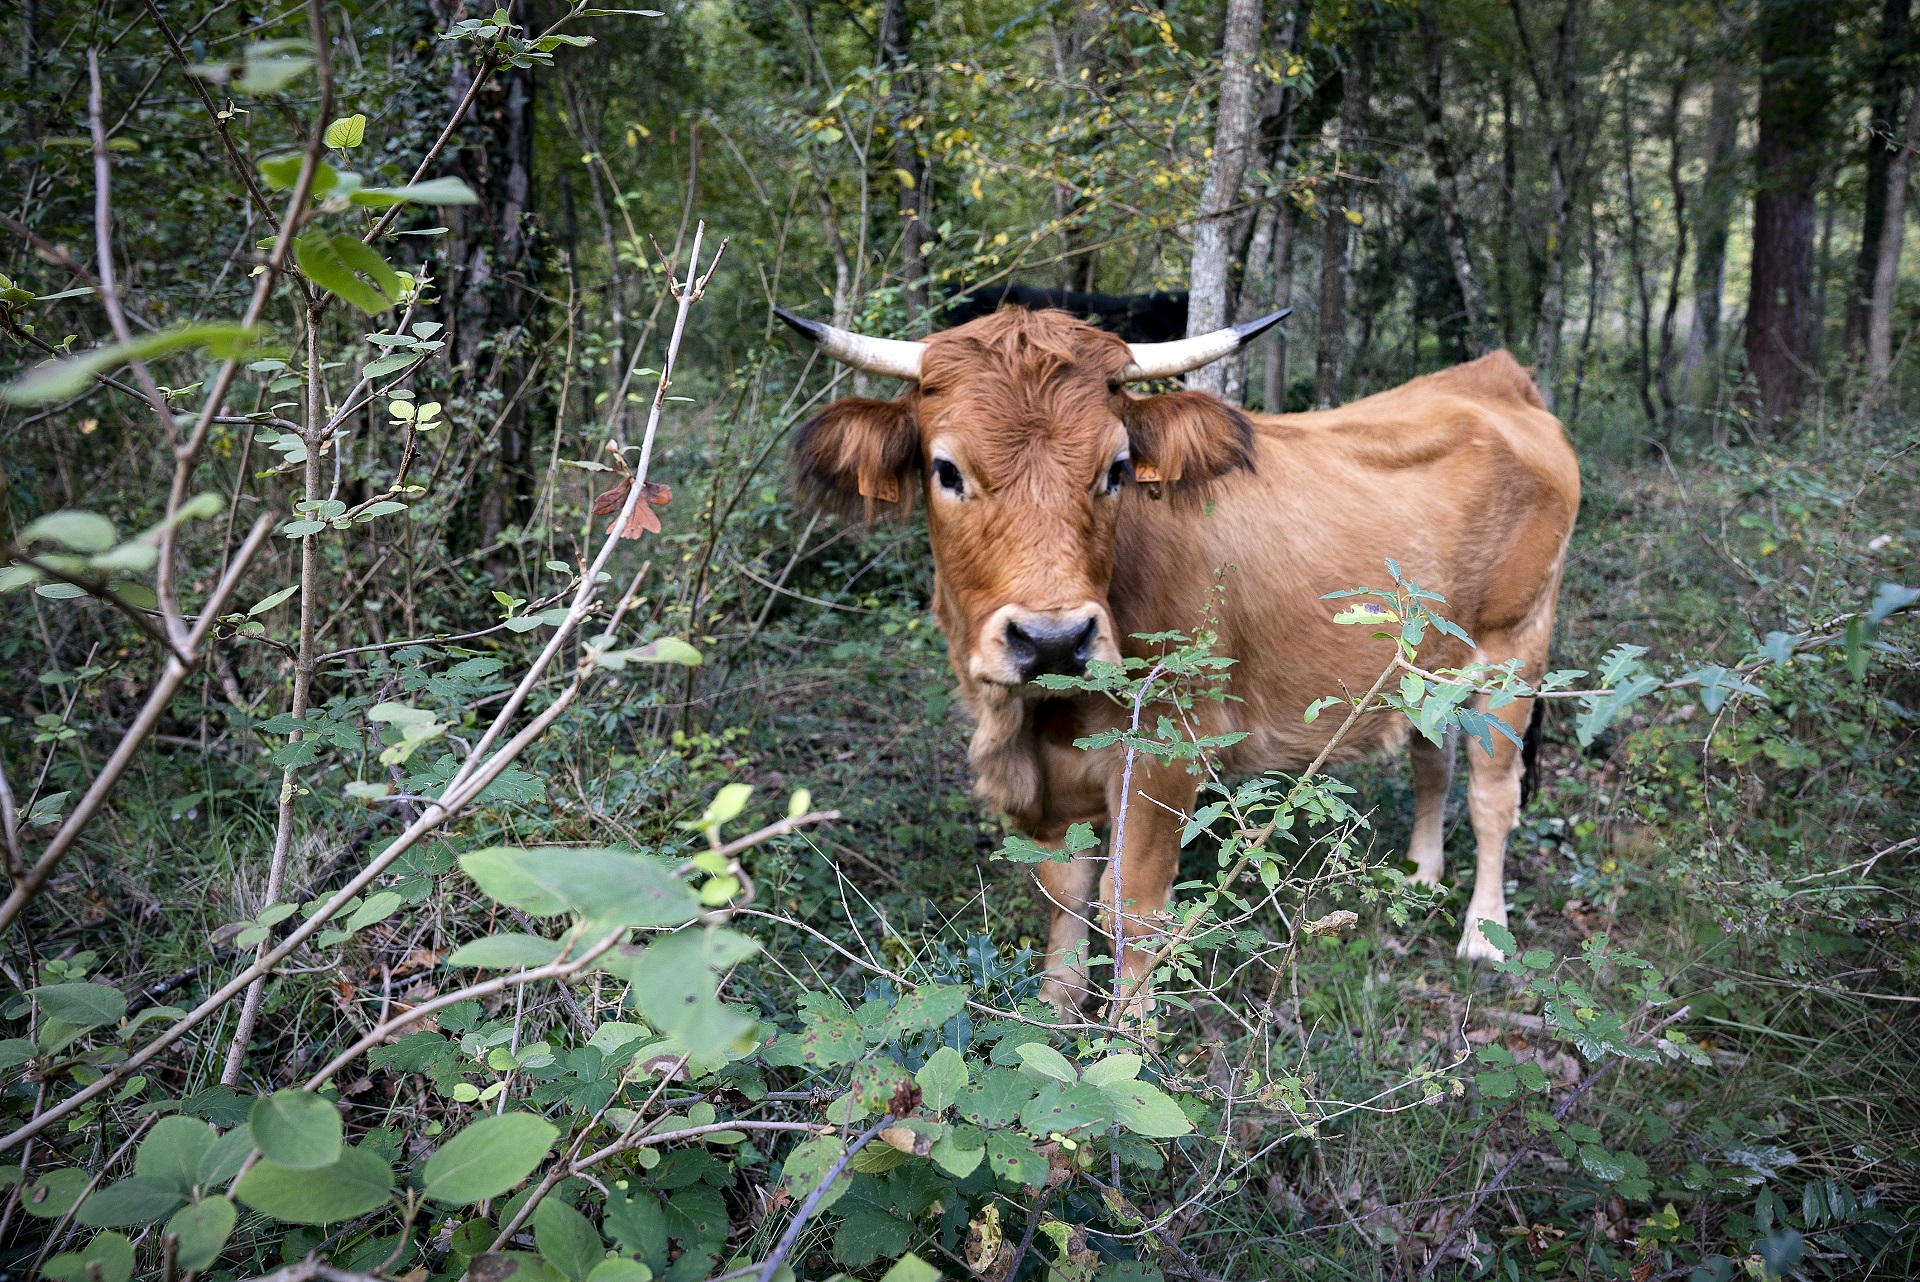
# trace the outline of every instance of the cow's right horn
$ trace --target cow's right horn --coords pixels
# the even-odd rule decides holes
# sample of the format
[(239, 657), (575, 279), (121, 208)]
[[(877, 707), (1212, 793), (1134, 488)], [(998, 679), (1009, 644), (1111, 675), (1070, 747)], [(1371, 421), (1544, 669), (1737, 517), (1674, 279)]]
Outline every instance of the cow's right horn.
[(871, 337), (798, 316), (776, 306), (774, 314), (831, 358), (868, 373), (913, 381), (919, 381), (924, 343)]
[(1119, 376), (1125, 381), (1132, 382), (1171, 378), (1201, 367), (1231, 354), (1290, 314), (1289, 308), (1241, 325), (1229, 327), (1184, 339), (1154, 344), (1129, 344), (1131, 360)]

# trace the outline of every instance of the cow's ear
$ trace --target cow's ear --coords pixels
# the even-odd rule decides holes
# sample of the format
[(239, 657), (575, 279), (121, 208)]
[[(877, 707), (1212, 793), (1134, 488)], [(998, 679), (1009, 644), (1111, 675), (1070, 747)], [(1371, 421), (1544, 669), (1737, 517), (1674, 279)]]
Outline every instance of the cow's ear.
[(1199, 491), (1212, 481), (1239, 467), (1252, 468), (1253, 424), (1244, 413), (1206, 392), (1183, 391), (1129, 399), (1123, 417), (1127, 427), (1135, 477), (1143, 482), (1159, 482), (1175, 494)]
[(912, 393), (895, 402), (850, 396), (832, 403), (796, 431), (792, 444), (792, 463), (798, 490), (812, 506), (843, 515), (858, 515), (870, 520), (877, 512), (904, 512), (909, 509), (920, 462), (919, 434)]

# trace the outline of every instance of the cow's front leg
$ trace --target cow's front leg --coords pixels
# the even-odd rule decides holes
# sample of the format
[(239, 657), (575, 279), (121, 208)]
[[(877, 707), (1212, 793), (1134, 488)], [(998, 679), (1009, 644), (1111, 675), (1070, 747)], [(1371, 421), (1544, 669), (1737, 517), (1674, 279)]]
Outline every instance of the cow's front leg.
[(1162, 934), (1170, 890), (1178, 869), (1180, 831), (1193, 806), (1199, 780), (1179, 764), (1163, 766), (1143, 756), (1134, 762), (1130, 794), (1123, 795), (1121, 770), (1114, 771), (1110, 808), (1118, 860), (1110, 860), (1099, 886), (1107, 938), (1111, 942), (1116, 901), (1126, 945), (1119, 963), (1113, 1015), (1117, 1022), (1144, 1024), (1153, 1009), (1147, 986), (1152, 958)]
[[(1037, 880), (1050, 905), (1050, 932), (1045, 971), (1039, 994), (1064, 1017), (1078, 1021), (1082, 1005), (1089, 994), (1087, 968), (1090, 899), (1094, 880), (1102, 861), (1085, 852), (1061, 863), (1043, 862), (1034, 866)], [(1058, 847), (1064, 840), (1064, 831), (1043, 843)]]
[(1457, 751), (1457, 736), (1451, 728), (1444, 733), (1442, 745), (1435, 745), (1418, 733), (1412, 737), (1409, 747), (1415, 798), (1415, 813), (1409, 856), (1415, 866), (1413, 881), (1430, 885), (1439, 883), (1444, 877), (1443, 847), (1445, 806), (1452, 779), (1454, 761)]

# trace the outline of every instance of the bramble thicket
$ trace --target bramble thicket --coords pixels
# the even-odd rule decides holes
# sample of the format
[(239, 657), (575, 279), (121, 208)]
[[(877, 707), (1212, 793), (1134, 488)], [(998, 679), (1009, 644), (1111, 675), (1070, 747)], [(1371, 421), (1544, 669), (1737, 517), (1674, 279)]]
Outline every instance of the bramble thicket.
[[(1908, 1), (1216, 0), (1182, 6), (758, 0), (633, 9), (419, 0), (26, 0), (7, 12), (0, 179), (0, 820), (0, 1269), (23, 1278), (599, 1282), (1225, 1279), (1898, 1278), (1920, 1272), (1920, 835), (1915, 288), (1901, 255), (1920, 116), (1920, 41)], [(923, 337), (960, 290), (1017, 282), (1120, 295), (1188, 289), (1191, 333), (1293, 307), (1288, 324), (1187, 383), (1272, 412), (1336, 405), (1503, 346), (1528, 364), (1581, 454), (1584, 488), (1548, 675), (1421, 666), (1421, 641), (1458, 626), (1394, 561), (1325, 606), (1331, 622), (1398, 643), (1371, 690), (1329, 689), (1312, 714), (1338, 727), (1387, 716), (1471, 754), (1501, 728), (1484, 707), (1542, 694), (1541, 782), (1509, 844), (1505, 962), (1474, 969), (1453, 955), (1473, 862), (1460, 771), (1439, 889), (1410, 880), (1411, 786), (1400, 760), (1234, 779), (1184, 713), (1235, 688), (1208, 618), (1152, 641), (1158, 658), (1046, 681), (1116, 702), (1124, 727), (1083, 746), (1184, 763), (1206, 779), (1153, 960), (1153, 1020), (1061, 1016), (1039, 999), (1046, 914), (1030, 865), (1053, 856), (976, 801), (917, 518), (858, 523), (800, 505), (783, 474), (791, 430), (838, 395), (895, 393), (786, 337), (772, 305), (879, 336)], [(1110, 933), (1095, 921), (1093, 984), (1112, 994)]]

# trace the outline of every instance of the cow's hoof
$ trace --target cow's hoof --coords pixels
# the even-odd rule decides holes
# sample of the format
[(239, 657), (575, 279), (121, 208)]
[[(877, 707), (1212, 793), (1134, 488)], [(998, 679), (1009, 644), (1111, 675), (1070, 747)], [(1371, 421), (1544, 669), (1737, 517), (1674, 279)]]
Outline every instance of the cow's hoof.
[(1456, 951), (1457, 957), (1475, 964), (1495, 964), (1505, 960), (1504, 955), (1485, 935), (1480, 928), (1481, 920), (1495, 920), (1497, 924), (1506, 924), (1496, 918), (1484, 918), (1479, 915), (1471, 915)]
[(1441, 883), (1443, 870), (1438, 868), (1429, 870), (1416, 865), (1415, 870), (1409, 875), (1408, 880), (1415, 884), (1431, 886), (1436, 886)]

